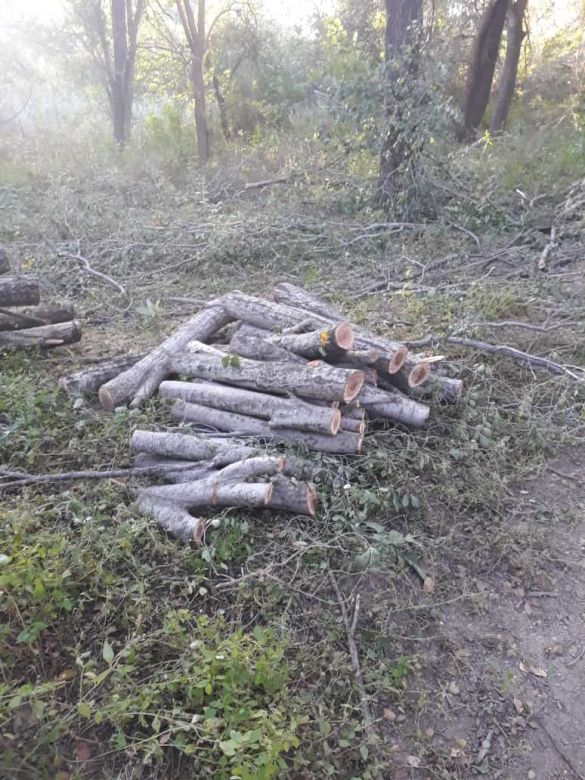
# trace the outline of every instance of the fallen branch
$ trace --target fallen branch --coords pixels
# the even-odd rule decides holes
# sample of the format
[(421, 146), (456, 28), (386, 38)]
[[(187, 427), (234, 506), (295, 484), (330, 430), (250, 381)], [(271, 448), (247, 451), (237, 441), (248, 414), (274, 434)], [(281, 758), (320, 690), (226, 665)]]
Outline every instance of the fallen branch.
[(262, 188), (279, 184), (287, 184), (289, 181), (289, 179), (285, 177), (278, 177), (278, 178), (262, 180), (255, 182), (249, 182), (244, 185), (244, 190), (248, 191), (253, 189)]
[(0, 331), (0, 347), (10, 347), (17, 348), (30, 347), (49, 348), (79, 342), (81, 338), (81, 329), (78, 321), (72, 321), (19, 330)]
[[(439, 337), (431, 334), (425, 338), (407, 342), (408, 346), (415, 348), (439, 345), (441, 343), (448, 343), (489, 353), (498, 354), (534, 368), (543, 368), (555, 374), (565, 374), (578, 381), (582, 381), (584, 377), (576, 374), (567, 367), (550, 359), (525, 352), (506, 345), (495, 345), (480, 341), (454, 336)], [(584, 372), (585, 369), (578, 369)]]
[(128, 294), (126, 290), (121, 284), (111, 277), (92, 268), (88, 261), (85, 257), (78, 253), (60, 252), (59, 256), (67, 257), (77, 261), (89, 275), (99, 279), (105, 281), (117, 289), (124, 297), (128, 297)]
[(0, 307), (25, 306), (38, 304), (40, 299), (39, 285), (36, 278), (28, 276), (0, 276)]

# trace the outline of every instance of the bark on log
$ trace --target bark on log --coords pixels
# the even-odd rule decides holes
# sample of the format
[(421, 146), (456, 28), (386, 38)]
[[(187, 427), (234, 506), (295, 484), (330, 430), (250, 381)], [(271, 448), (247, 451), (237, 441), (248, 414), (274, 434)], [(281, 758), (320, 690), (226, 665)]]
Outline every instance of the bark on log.
[[(140, 467), (161, 467), (161, 474), (166, 481), (173, 482), (189, 482), (217, 476), (218, 471), (216, 467), (217, 461), (208, 461), (190, 462), (185, 460), (166, 458), (141, 452), (135, 456), (135, 466)], [(280, 458), (283, 465), (281, 472), (283, 476), (289, 477), (299, 480), (307, 480), (311, 478), (314, 469), (311, 461), (281, 456), (274, 456)], [(250, 456), (244, 451), (240, 460), (244, 461), (251, 457), (259, 457), (258, 454)], [(177, 466), (176, 472), (172, 467)]]
[(247, 446), (230, 439), (214, 440), (195, 435), (169, 432), (155, 432), (136, 430), (131, 437), (130, 446), (133, 452), (143, 452), (153, 455), (190, 461), (210, 461), (215, 467), (224, 466), (257, 455), (262, 448)]
[(346, 431), (357, 433), (361, 435), (365, 434), (367, 426), (365, 420), (354, 419), (350, 417), (346, 417), (342, 415), (341, 424), (341, 430)]
[(305, 414), (301, 410), (292, 408), (275, 411), (269, 421), (269, 426), (274, 429), (287, 429), (332, 435), (336, 435), (340, 429), (341, 421), (341, 411), (313, 406)]
[(309, 295), (301, 288), (289, 283), (278, 283), (274, 290), (274, 300), (277, 302), (282, 302), (300, 309), (311, 311), (324, 318), (338, 320), (340, 319), (338, 310), (334, 307), (314, 297)]
[[(377, 386), (378, 382), (378, 374), (377, 369), (371, 366), (363, 366), (359, 369), (364, 373), (365, 383), (375, 386)], [(347, 369), (355, 368), (351, 363), (346, 363), (344, 360), (339, 362), (337, 360), (335, 363), (336, 367)]]
[(193, 517), (188, 510), (178, 504), (160, 500), (147, 496), (139, 496), (136, 501), (137, 508), (142, 513), (153, 517), (162, 528), (177, 539), (186, 543), (191, 541), (200, 542), (204, 534), (205, 524), (203, 519)]
[(351, 401), (359, 392), (364, 382), (363, 372), (339, 369), (324, 365), (312, 367), (277, 362), (265, 363), (243, 359), (238, 360), (239, 365), (223, 365), (227, 362), (224, 358), (206, 352), (198, 342), (191, 342), (187, 349), (174, 356), (172, 366), (175, 372), (190, 377), (203, 378), (260, 391), (292, 393), (302, 397), (324, 400), (334, 400)]
[(256, 360), (304, 363), (303, 357), (292, 353), (267, 339), (244, 334), (236, 331), (230, 342), (230, 350), (241, 357)]
[(413, 398), (418, 399), (431, 399), (443, 403), (455, 404), (461, 399), (464, 385), (464, 381), (458, 379), (439, 376), (433, 376), (429, 382), (420, 387), (414, 388), (410, 393)]
[(38, 279), (28, 276), (2, 276), (0, 279), (0, 307), (22, 306), (35, 305), (39, 303), (40, 297)]
[(230, 322), (232, 318), (224, 307), (218, 304), (205, 309), (187, 322), (147, 356), (133, 366), (105, 384), (100, 388), (99, 397), (102, 405), (108, 412), (131, 401), (131, 406), (137, 406), (156, 392), (160, 384), (169, 374), (174, 355), (177, 351), (181, 350), (192, 340), (206, 341), (223, 326)]
[(303, 442), (308, 449), (335, 454), (359, 454), (361, 450), (363, 437), (343, 430), (334, 436), (316, 434), (287, 429), (272, 429), (267, 422), (259, 419), (213, 409), (181, 401), (177, 401), (171, 409), (171, 413), (175, 419), (192, 422), (199, 425), (212, 426), (217, 430), (258, 437), (272, 441), (289, 442)]
[(66, 304), (58, 305), (42, 304), (36, 307), (30, 307), (12, 311), (4, 309), (0, 309), (0, 331), (36, 327), (51, 324), (61, 323), (70, 321), (74, 319), (74, 309), (72, 305)]
[(130, 368), (143, 358), (144, 354), (136, 356), (127, 356), (97, 364), (89, 368), (60, 378), (58, 384), (60, 389), (74, 396), (89, 396), (97, 392), (102, 385)]
[(353, 348), (354, 337), (351, 326), (344, 321), (330, 327), (299, 334), (284, 334), (272, 337), (282, 348), (311, 360), (322, 358), (328, 359), (332, 361), (343, 357), (343, 355)]
[(314, 517), (316, 509), (316, 502), (317, 496), (316, 491), (313, 485), (306, 483), (294, 483), (283, 477), (277, 477), (272, 483), (273, 489), (272, 494), (267, 506), (270, 509), (291, 512)]
[(81, 338), (81, 329), (78, 321), (68, 322), (20, 330), (0, 332), (0, 347), (21, 348), (33, 347), (48, 348), (79, 342)]
[(10, 272), (10, 265), (8, 257), (6, 251), (0, 247), (0, 274), (4, 274)]
[[(388, 360), (388, 369), (377, 361), (375, 365), (380, 372), (394, 374), (405, 366), (408, 350), (405, 346), (399, 343), (376, 335), (360, 327), (353, 325), (355, 349), (359, 351), (374, 349), (382, 353), (381, 360)], [(304, 314), (314, 315), (326, 310), (331, 313), (325, 319), (336, 321), (344, 319), (341, 313), (308, 293), (300, 287), (285, 283), (276, 286), (274, 290), (274, 300), (288, 309), (294, 306), (301, 308)]]
[(367, 411), (368, 415), (371, 419), (386, 419), (412, 427), (420, 427), (426, 423), (430, 412), (429, 407), (405, 396), (396, 391), (389, 391), (365, 385), (357, 398)]
[[(174, 483), (181, 482), (191, 482), (212, 477), (216, 470), (210, 462), (193, 462), (189, 465), (189, 461), (165, 458), (148, 454), (140, 451), (136, 456), (134, 462), (137, 467), (161, 467), (161, 475), (166, 481)], [(174, 465), (177, 469), (173, 470)]]
[[(296, 398), (286, 398), (213, 383), (194, 383), (171, 381), (164, 381), (160, 386), (159, 393), (162, 398), (171, 399), (179, 398), (189, 402), (222, 410), (272, 420), (273, 427), (288, 427), (317, 432), (333, 434), (339, 430), (340, 414), (336, 409), (313, 405)], [(289, 424), (282, 425), (283, 419), (289, 420)]]

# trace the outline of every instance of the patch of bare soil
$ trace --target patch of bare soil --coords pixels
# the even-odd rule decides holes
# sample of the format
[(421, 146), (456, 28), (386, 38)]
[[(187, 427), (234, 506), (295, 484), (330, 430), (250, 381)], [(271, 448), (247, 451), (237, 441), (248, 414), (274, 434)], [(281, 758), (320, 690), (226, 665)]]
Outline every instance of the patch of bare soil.
[(440, 606), (420, 635), (419, 660), (423, 684), (418, 686), (418, 701), (411, 709), (418, 712), (414, 730), (408, 716), (388, 725), (387, 735), (396, 761), (394, 771), (383, 776), (397, 780), (409, 778), (501, 778), (507, 780), (585, 780), (585, 447), (567, 450), (546, 466), (538, 477), (514, 487), (511, 498), (510, 529), (530, 547), (535, 525), (547, 529), (541, 538), (547, 539), (521, 577), (496, 567), (474, 583), (479, 595)]

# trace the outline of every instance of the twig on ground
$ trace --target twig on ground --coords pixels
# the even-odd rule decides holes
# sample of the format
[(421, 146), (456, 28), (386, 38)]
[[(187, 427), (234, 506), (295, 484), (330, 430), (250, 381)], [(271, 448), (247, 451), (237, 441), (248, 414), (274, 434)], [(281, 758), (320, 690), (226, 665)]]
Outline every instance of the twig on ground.
[[(359, 593), (356, 597), (353, 616), (351, 621), (346, 603), (332, 569), (328, 567), (327, 574), (337, 599), (341, 613), (346, 633), (349, 652), (354, 671), (354, 675), (364, 722), (364, 729), (368, 737), (373, 736), (375, 739), (376, 733), (374, 725), (374, 720), (370, 706), (359, 658), (359, 654), (355, 636), (360, 608), (360, 600)], [(376, 776), (381, 779), (381, 775), (377, 772)]]
[(0, 491), (12, 488), (35, 484), (44, 484), (68, 481), (112, 479), (136, 476), (157, 475), (171, 470), (174, 472), (193, 468), (193, 463), (186, 463), (184, 467), (180, 465), (165, 466), (161, 465), (146, 467), (133, 467), (118, 469), (98, 471), (89, 470), (65, 472), (57, 474), (24, 474), (0, 469), (0, 480), (7, 479), (12, 481), (0, 482)]
[(255, 182), (249, 182), (244, 185), (244, 190), (248, 191), (253, 189), (262, 188), (278, 184), (285, 184), (289, 183), (289, 178), (283, 177), (278, 177), (278, 178), (263, 180)]
[(105, 281), (116, 288), (123, 296), (128, 297), (128, 294), (126, 290), (121, 284), (111, 277), (92, 268), (87, 259), (80, 254), (61, 251), (58, 256), (64, 256), (76, 260), (84, 269), (88, 274), (94, 277)]
[(553, 226), (550, 233), (550, 239), (543, 251), (538, 262), (538, 267), (537, 265), (539, 271), (546, 271), (548, 268), (548, 260), (550, 255), (552, 251), (556, 245), (556, 228)]
[(552, 325), (539, 325), (517, 321), (488, 321), (474, 324), (473, 327), (487, 327), (491, 328), (512, 327), (536, 331), (546, 333), (566, 327), (578, 325), (578, 323), (574, 321), (565, 321), (556, 323)]
[(481, 243), (479, 237), (475, 233), (461, 225), (453, 223), (452, 225), (453, 229), (457, 230), (463, 233), (469, 237), (474, 241), (477, 246), (480, 253), (482, 252), (482, 248)]
[(585, 780), (585, 776), (575, 767), (572, 761), (561, 747), (557, 741), (552, 735), (542, 719), (539, 715), (533, 714), (533, 720), (538, 723), (548, 738), (551, 744), (559, 756), (566, 765), (578, 780)]
[[(489, 353), (497, 354), (507, 357), (534, 368), (542, 368), (556, 374), (565, 374), (578, 381), (584, 381), (585, 373), (580, 375), (573, 372), (566, 366), (544, 357), (528, 353), (506, 345), (496, 345), (476, 340), (453, 336), (439, 337), (431, 334), (425, 338), (406, 342), (406, 346), (413, 348), (420, 348), (443, 343), (448, 343)], [(585, 368), (576, 370), (585, 372)]]

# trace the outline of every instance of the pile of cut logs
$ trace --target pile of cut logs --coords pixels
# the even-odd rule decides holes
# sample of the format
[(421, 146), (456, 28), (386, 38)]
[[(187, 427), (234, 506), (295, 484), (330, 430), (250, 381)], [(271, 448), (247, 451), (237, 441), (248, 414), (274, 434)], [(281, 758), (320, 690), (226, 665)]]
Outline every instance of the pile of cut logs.
[(461, 395), (462, 381), (432, 373), (432, 358), (411, 355), (405, 346), (348, 323), (335, 309), (292, 284), (278, 284), (272, 302), (235, 291), (213, 300), (148, 355), (121, 358), (60, 379), (60, 387), (71, 394), (89, 395), (97, 391), (103, 408), (110, 411), (129, 404), (134, 408), (155, 394), (170, 401), (173, 418), (197, 429), (197, 433), (135, 431), (131, 443), (137, 466), (151, 468), (173, 484), (140, 488), (136, 491), (138, 506), (176, 536), (184, 540), (201, 539), (206, 521), (192, 516), (189, 510), (202, 507), (227, 506), (263, 507), (314, 515), (316, 491), (309, 481), (311, 463), (273, 454), (243, 438), (274, 444), (301, 443), (306, 450), (345, 455), (360, 454), (368, 420), (385, 420), (415, 428), (425, 424), (431, 409), (423, 401), (427, 395), (443, 402), (455, 402)]
[(73, 307), (65, 304), (40, 304), (39, 282), (36, 278), (27, 275), (17, 276), (8, 275), (10, 270), (5, 253), (0, 249), (0, 348), (9, 348), (14, 349), (36, 347), (46, 349), (77, 342), (81, 339), (81, 330), (79, 322), (75, 320)]

